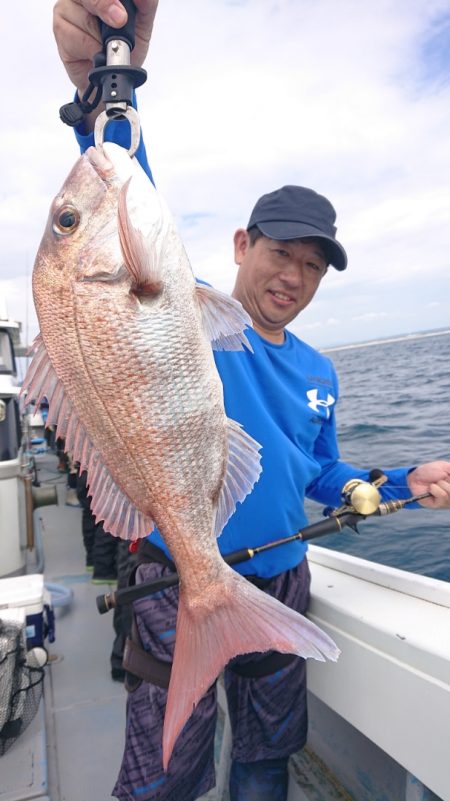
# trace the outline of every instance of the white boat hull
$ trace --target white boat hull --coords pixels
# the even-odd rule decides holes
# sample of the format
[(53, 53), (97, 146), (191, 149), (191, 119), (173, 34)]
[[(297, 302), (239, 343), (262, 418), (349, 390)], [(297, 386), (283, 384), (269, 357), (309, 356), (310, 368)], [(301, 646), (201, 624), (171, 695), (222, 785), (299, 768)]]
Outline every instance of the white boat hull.
[[(312, 600), (310, 617), (334, 638), (342, 652), (337, 664), (308, 661), (308, 681), (310, 692), (318, 701), (316, 712), (323, 706), (337, 715), (404, 769), (405, 789), (415, 778), (444, 801), (450, 801), (450, 584), (370, 562), (311, 545), (309, 555), (312, 573)], [(353, 777), (342, 776), (343, 752), (349, 753), (349, 731), (343, 742), (333, 738), (322, 720), (321, 748), (328, 765), (357, 799), (362, 799), (363, 779), (367, 783), (368, 772), (354, 770)], [(310, 741), (318, 747), (317, 723), (312, 715)], [(367, 798), (382, 798), (380, 793)], [(370, 779), (375, 788), (375, 776)]]

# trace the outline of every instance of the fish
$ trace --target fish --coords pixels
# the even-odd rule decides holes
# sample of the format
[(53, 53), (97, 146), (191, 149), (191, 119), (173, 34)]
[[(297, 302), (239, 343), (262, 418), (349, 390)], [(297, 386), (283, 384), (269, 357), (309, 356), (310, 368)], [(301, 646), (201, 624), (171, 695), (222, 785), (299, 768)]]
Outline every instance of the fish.
[(133, 541), (148, 535), (156, 525), (170, 551), (179, 575), (179, 599), (175, 648), (165, 714), (162, 747), (164, 771), (178, 736), (196, 705), (230, 659), (240, 654), (273, 650), (308, 657), (336, 660), (340, 651), (331, 638), (312, 622), (254, 586), (225, 563), (216, 541), (229, 518), (252, 490), (261, 473), (261, 447), (236, 421), (226, 418), (222, 384), (214, 362), (213, 349), (252, 349), (244, 331), (252, 322), (238, 301), (211, 287), (197, 282), (168, 206), (135, 159), (117, 144), (105, 143), (102, 148), (90, 148), (78, 159), (53, 202), (33, 269), (33, 296), (40, 329), (22, 391), (38, 403), (46, 396), (49, 404), (47, 425), (55, 425), (72, 457), (86, 473), (93, 514), (111, 534)]

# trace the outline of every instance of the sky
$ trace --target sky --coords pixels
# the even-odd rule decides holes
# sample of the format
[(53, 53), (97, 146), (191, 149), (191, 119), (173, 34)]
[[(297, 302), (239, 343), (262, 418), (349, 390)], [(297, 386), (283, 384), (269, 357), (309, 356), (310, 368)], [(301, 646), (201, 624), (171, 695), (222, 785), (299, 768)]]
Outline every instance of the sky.
[[(246, 225), (256, 198), (287, 183), (311, 187), (329, 198), (337, 211), (338, 238), (348, 252), (349, 265), (345, 273), (330, 269), (312, 303), (289, 328), (318, 349), (450, 326), (450, 0), (189, 0), (160, 0), (147, 62), (148, 81), (137, 91), (141, 123), (155, 180), (173, 212), (196, 275), (225, 291), (232, 291), (236, 272), (232, 249), (233, 231)], [(4, 81), (0, 141), (0, 308), (23, 324), (23, 339), (29, 342), (38, 330), (31, 292), (31, 273), (50, 205), (79, 154), (72, 131), (59, 120), (59, 107), (72, 99), (72, 87), (60, 62), (52, 32), (52, 1), (21, 0), (2, 9)]]

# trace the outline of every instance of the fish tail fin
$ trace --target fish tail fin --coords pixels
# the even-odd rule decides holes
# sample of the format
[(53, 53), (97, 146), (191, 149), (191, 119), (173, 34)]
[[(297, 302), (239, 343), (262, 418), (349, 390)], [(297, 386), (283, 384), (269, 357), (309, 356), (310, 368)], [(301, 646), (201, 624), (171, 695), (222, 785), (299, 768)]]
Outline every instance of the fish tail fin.
[(187, 605), (181, 588), (178, 612), (175, 649), (165, 715), (163, 738), (163, 765), (166, 770), (176, 740), (200, 699), (216, 679), (225, 665), (234, 657), (240, 654), (273, 650), (284, 653), (293, 653), (305, 658), (310, 657), (323, 661), (327, 658), (335, 661), (339, 655), (339, 649), (327, 634), (306, 618), (257, 588), (231, 569), (225, 585), (216, 586), (218, 600), (212, 610), (209, 602)]

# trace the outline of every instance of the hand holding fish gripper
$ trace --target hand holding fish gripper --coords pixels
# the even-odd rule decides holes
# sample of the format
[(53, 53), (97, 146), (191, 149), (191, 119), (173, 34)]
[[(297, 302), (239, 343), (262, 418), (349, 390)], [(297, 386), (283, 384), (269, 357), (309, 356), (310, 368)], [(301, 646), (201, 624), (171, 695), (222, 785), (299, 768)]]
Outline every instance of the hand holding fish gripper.
[[(378, 488), (388, 480), (381, 470), (375, 469), (370, 472), (370, 482), (359, 479), (351, 479), (344, 485), (341, 495), (344, 504), (336, 509), (324, 509), (325, 520), (310, 525), (290, 536), (279, 539), (254, 548), (244, 548), (224, 556), (224, 561), (231, 566), (245, 562), (260, 553), (296, 540), (307, 541), (326, 535), (341, 532), (346, 525), (357, 532), (357, 522), (373, 515), (384, 516), (399, 511), (409, 504), (431, 496), (429, 492), (402, 500), (398, 499), (382, 502)], [(129, 604), (138, 599), (176, 585), (180, 579), (176, 571), (157, 580), (127, 587), (104, 595), (97, 596), (96, 600), (98, 612), (103, 614), (118, 606)]]
[[(107, 125), (112, 119), (126, 119), (130, 126), (130, 141), (129, 156), (133, 156), (138, 148), (140, 137), (140, 125), (138, 113), (133, 107), (133, 91), (147, 80), (147, 72), (142, 68), (131, 66), (131, 53), (135, 45), (135, 24), (136, 8), (133, 0), (121, 0), (128, 14), (127, 23), (121, 28), (112, 28), (99, 19), (103, 48), (94, 58), (94, 67), (89, 74), (90, 83), (80, 103), (69, 103), (60, 108), (60, 116), (63, 122), (73, 127), (80, 124), (87, 114), (94, 110), (102, 99), (105, 104), (105, 109), (95, 120), (94, 139), (96, 147), (101, 147), (104, 140), (104, 132)], [(88, 101), (95, 87), (96, 91), (93, 101)]]

